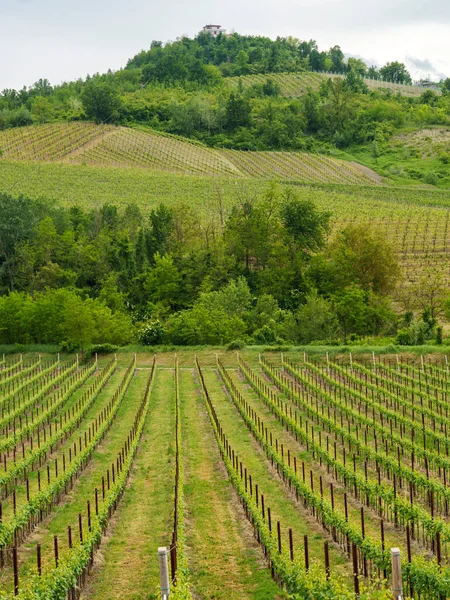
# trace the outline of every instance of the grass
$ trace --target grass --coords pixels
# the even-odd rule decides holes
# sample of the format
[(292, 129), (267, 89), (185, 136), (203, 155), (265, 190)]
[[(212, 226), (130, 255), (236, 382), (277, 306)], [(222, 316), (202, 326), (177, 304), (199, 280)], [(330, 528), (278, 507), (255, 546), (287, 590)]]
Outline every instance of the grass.
[(182, 370), (180, 380), (180, 394), (182, 433), (185, 461), (185, 499), (187, 514), (188, 561), (194, 588), (195, 597), (205, 600), (268, 600), (282, 597), (282, 593), (273, 581), (263, 562), (261, 554), (246, 523), (244, 514), (227, 478), (200, 391), (199, 384), (191, 370)]
[[(317, 524), (303, 508), (300, 502), (295, 501), (294, 496), (290, 494), (276, 475), (263, 451), (251, 435), (230, 399), (225, 396), (221, 382), (216, 374), (210, 371), (205, 371), (205, 382), (220, 421), (233, 448), (253, 479), (253, 485), (258, 484), (260, 493), (264, 494), (266, 506), (272, 509), (272, 523), (281, 522), (283, 545), (288, 546), (288, 528), (292, 526), (293, 532), (295, 553), (301, 555), (303, 550), (303, 535), (309, 535), (309, 541), (311, 562), (318, 561), (323, 563), (323, 535)], [(345, 573), (347, 570), (346, 559), (341, 552), (331, 546), (330, 551), (330, 563), (334, 571), (338, 570)]]
[[(86, 590), (82, 595), (83, 600), (148, 599), (160, 597), (156, 593), (159, 581), (158, 547), (170, 545), (173, 511), (171, 499), (173, 495), (174, 425), (174, 373), (170, 370), (164, 371), (158, 370), (156, 374), (151, 394), (151, 406), (130, 480), (123, 500), (107, 533), (107, 540), (97, 556), (93, 573)], [(137, 373), (135, 390), (142, 397), (149, 372), (144, 370)]]

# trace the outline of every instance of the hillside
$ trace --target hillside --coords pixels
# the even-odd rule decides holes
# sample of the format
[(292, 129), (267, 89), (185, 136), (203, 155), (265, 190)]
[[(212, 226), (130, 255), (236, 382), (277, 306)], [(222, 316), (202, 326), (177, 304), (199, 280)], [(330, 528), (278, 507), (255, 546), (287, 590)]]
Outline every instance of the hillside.
[(13, 129), (0, 133), (1, 160), (60, 162), (96, 166), (119, 167), (135, 167), (165, 172), (198, 175), (209, 175), (289, 180), (310, 183), (379, 184), (381, 180), (374, 172), (357, 164), (319, 155), (295, 152), (249, 152), (212, 149), (178, 138), (157, 133), (107, 125), (98, 126), (90, 123), (68, 123), (64, 124), (51, 124)]
[[(11, 161), (3, 159), (0, 163), (0, 191), (6, 191), (17, 196), (22, 193), (31, 198), (49, 198), (66, 207), (76, 205), (86, 209), (99, 208), (104, 204), (115, 204), (121, 208), (130, 203), (136, 204), (146, 214), (162, 202), (171, 207), (181, 207), (187, 215), (198, 210), (201, 217), (200, 228), (206, 233), (223, 209), (227, 215), (232, 206), (247, 198), (254, 198), (268, 190), (271, 181), (264, 177), (190, 175), (147, 168), (93, 166), (76, 164), (72, 161)], [(317, 207), (332, 213), (332, 231), (337, 232), (350, 223), (367, 223), (379, 228), (393, 244), (400, 262), (406, 285), (398, 291), (406, 298), (411, 284), (417, 284), (424, 275), (434, 270), (450, 286), (450, 193), (444, 190), (417, 188), (398, 188), (380, 185), (330, 184), (302, 184), (296, 182), (294, 189), (299, 198), (313, 200)], [(279, 181), (281, 190), (290, 187), (290, 183)]]
[[(227, 82), (232, 89), (237, 89), (240, 84), (245, 90), (254, 85), (263, 84), (269, 79), (280, 87), (282, 95), (286, 97), (296, 97), (301, 96), (309, 90), (317, 91), (321, 84), (330, 78), (335, 79), (344, 79), (344, 74), (305, 71), (296, 73), (277, 73), (250, 75), (244, 75), (229, 78)], [(370, 90), (383, 91), (388, 90), (395, 94), (399, 94), (406, 97), (419, 97), (424, 93), (425, 89), (420, 86), (402, 84), (398, 84), (386, 81), (365, 78), (364, 81)]]

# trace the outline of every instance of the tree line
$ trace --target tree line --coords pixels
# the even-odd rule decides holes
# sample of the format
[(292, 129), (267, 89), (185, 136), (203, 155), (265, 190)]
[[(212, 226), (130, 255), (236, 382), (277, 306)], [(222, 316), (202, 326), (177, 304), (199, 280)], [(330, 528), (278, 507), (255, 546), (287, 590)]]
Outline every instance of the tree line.
[(394, 252), (380, 233), (366, 225), (352, 225), (330, 237), (330, 214), (319, 210), (312, 201), (300, 199), (292, 189), (281, 191), (273, 184), (258, 196), (244, 197), (225, 215), (217, 214), (205, 228), (205, 218), (192, 203), (169, 207), (161, 203), (145, 217), (133, 203), (122, 208), (110, 204), (88, 212), (78, 207), (62, 208), (46, 202), (0, 194), (0, 343), (56, 343), (75, 348), (94, 343), (124, 344), (136, 341), (149, 345), (165, 343), (182, 345), (243, 343), (268, 344), (352, 341), (368, 336), (391, 335), (421, 329), (424, 340), (435, 336), (435, 322), (429, 314), (427, 320), (416, 321), (410, 316), (401, 317), (393, 311), (391, 297), (400, 275)]

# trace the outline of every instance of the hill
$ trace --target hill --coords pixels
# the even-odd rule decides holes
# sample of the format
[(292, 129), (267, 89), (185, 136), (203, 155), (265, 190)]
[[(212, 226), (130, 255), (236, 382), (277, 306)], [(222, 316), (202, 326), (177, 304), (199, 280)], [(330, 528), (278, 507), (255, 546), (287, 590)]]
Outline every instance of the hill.
[(188, 140), (149, 131), (87, 123), (66, 123), (26, 127), (0, 132), (0, 146), (3, 160), (28, 160), (115, 167), (135, 167), (174, 173), (243, 177), (289, 180), (311, 183), (379, 184), (381, 179), (376, 173), (357, 164), (324, 156), (295, 152), (249, 152), (212, 149)]
[[(265, 177), (254, 177), (214, 175), (191, 175), (146, 168), (123, 168), (76, 164), (72, 161), (11, 161), (3, 159), (0, 163), (0, 190), (16, 195), (23, 194), (31, 198), (48, 198), (63, 206), (77, 205), (88, 210), (110, 203), (124, 208), (127, 204), (136, 204), (146, 215), (161, 203), (171, 207), (179, 207), (187, 214), (193, 211), (201, 216), (200, 228), (206, 233), (222, 212), (226, 215), (234, 205), (267, 192), (272, 180)], [(381, 230), (393, 244), (401, 265), (405, 285), (399, 290), (403, 297), (410, 295), (410, 301), (413, 306), (415, 301), (408, 289), (430, 273), (439, 273), (443, 282), (450, 285), (450, 193), (445, 190), (418, 188), (398, 188), (382, 185), (328, 184), (309, 184), (279, 180), (278, 186), (283, 190), (292, 186), (299, 198), (313, 200), (317, 207), (332, 213), (332, 231), (337, 232), (350, 223), (368, 223)]]
[[(344, 74), (304, 71), (306, 72), (288, 73), (278, 73), (247, 75), (243, 75), (236, 77), (231, 77), (226, 81), (232, 89), (237, 89), (241, 84), (244, 90), (256, 85), (263, 85), (269, 79), (279, 86), (283, 96), (288, 97), (296, 97), (301, 96), (309, 90), (317, 91), (321, 84), (330, 78), (335, 79), (344, 79)], [(369, 90), (384, 91), (388, 90), (395, 94), (399, 94), (406, 97), (420, 97), (425, 91), (423, 86), (409, 85), (374, 79), (364, 78), (364, 83), (368, 86)]]

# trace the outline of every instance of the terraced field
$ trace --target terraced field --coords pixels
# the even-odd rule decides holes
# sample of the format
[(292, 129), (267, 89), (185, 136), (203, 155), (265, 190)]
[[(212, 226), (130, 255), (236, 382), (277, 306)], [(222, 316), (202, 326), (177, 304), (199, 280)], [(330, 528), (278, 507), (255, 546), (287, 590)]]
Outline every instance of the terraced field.
[[(309, 90), (317, 90), (323, 82), (330, 78), (343, 78), (344, 76), (339, 74), (312, 72), (301, 72), (297, 73), (282, 73), (265, 75), (261, 74), (255, 75), (248, 75), (237, 77), (232, 77), (227, 80), (232, 88), (236, 88), (241, 84), (244, 89), (256, 84), (263, 84), (269, 79), (280, 86), (282, 95), (289, 97), (297, 97), (302, 95)], [(369, 79), (364, 79), (370, 90), (390, 90), (394, 93), (399, 93), (404, 96), (415, 97), (420, 96), (424, 91), (424, 87), (399, 84)]]
[(121, 355), (80, 365), (77, 359), (12, 356), (0, 361), (1, 456), (0, 597), (26, 600), (80, 598), (86, 599), (159, 598), (158, 547), (167, 547), (173, 599), (259, 600), (295, 597), (331, 597), (387, 600), (390, 596), (390, 547), (401, 549), (405, 595), (428, 600), (447, 597), (450, 559), (448, 398), (450, 378), (447, 362), (440, 358), (412, 360), (401, 357), (344, 359), (299, 354), (260, 356), (249, 350), (242, 355), (202, 353), (197, 357), (190, 351), (177, 355)]
[(156, 133), (127, 128), (85, 123), (67, 123), (54, 125), (35, 126), (0, 132), (1, 158), (6, 161), (17, 160), (59, 162), (79, 165), (138, 168), (161, 172), (210, 176), (254, 177), (264, 179), (290, 179), (308, 183), (380, 184), (381, 180), (374, 172), (359, 165), (323, 156), (315, 156), (305, 153), (269, 152), (230, 152), (212, 149), (190, 141)]

